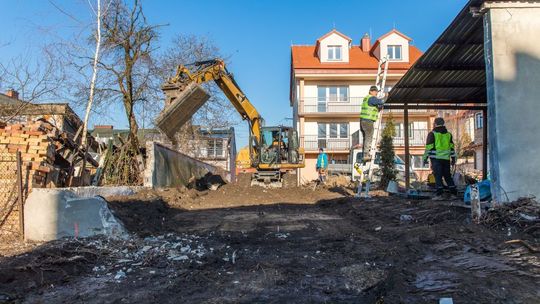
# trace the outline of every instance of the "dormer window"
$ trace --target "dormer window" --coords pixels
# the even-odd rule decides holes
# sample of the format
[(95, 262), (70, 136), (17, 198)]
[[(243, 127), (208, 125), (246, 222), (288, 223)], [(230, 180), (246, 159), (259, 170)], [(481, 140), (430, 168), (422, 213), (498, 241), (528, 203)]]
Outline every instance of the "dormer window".
[(342, 59), (342, 46), (338, 46), (332, 45), (334, 46), (328, 46), (328, 60), (337, 61), (341, 61)]
[(391, 60), (402, 60), (402, 46), (400, 45), (388, 45), (387, 48), (388, 59)]

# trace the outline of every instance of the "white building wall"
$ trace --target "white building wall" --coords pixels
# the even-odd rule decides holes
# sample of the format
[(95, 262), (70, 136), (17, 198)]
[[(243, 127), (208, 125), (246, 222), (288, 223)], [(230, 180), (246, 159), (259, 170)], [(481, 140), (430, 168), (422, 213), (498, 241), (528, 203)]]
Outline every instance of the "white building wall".
[(540, 159), (537, 155), (540, 150), (540, 142), (538, 136), (540, 105), (538, 98), (540, 92), (540, 50), (538, 46), (540, 42), (540, 3), (536, 1), (487, 1), (483, 4), (488, 9), (484, 17), (484, 29), (488, 105), (489, 167), (494, 197), (497, 202), (512, 201), (520, 197), (540, 196), (539, 178), (540, 166)]
[(336, 62), (336, 60), (328, 60), (328, 46), (342, 46), (342, 62), (349, 62), (349, 50), (350, 44), (348, 40), (337, 34), (334, 33), (320, 41), (318, 52), (319, 59), (323, 62)]
[(378, 59), (387, 55), (387, 45), (402, 45), (402, 59), (401, 61), (405, 62), (409, 62), (409, 41), (396, 33), (393, 33), (381, 40), (374, 52), (375, 55)]

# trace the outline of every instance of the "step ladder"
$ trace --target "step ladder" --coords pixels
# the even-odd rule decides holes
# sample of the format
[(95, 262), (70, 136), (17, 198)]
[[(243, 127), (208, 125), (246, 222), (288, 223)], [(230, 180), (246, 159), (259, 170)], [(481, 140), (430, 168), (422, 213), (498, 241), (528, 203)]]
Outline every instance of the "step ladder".
[[(377, 150), (377, 146), (379, 141), (380, 133), (381, 135), (380, 129), (382, 121), (383, 111), (382, 106), (379, 112), (377, 120), (374, 125), (374, 132), (371, 144), (370, 155), (370, 161), (367, 168), (364, 172), (364, 179), (359, 182), (357, 193), (357, 197), (361, 197), (361, 192), (363, 187), (364, 181), (365, 183), (364, 198), (370, 198), (369, 193), (371, 182), (373, 175), (373, 170), (372, 170)], [(379, 90), (378, 98), (382, 98), (384, 95), (384, 90), (386, 85), (386, 81), (389, 61), (387, 55), (379, 60), (378, 68), (375, 85)], [(362, 147), (364, 156), (365, 151), (365, 147)]]

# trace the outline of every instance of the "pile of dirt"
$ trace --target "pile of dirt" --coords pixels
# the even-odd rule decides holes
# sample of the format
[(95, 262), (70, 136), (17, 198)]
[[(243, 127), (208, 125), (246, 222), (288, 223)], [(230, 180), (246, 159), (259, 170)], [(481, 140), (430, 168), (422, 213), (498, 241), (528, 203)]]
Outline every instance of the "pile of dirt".
[(351, 194), (352, 190), (339, 186), (318, 187), (315, 189), (312, 187), (299, 187), (284, 189), (253, 187), (244, 188), (239, 187), (235, 184), (225, 184), (215, 191), (205, 190), (189, 189), (184, 187), (160, 189), (156, 190), (151, 189), (143, 190), (133, 195), (129, 196), (109, 197), (108, 201), (126, 202), (162, 201), (172, 208), (187, 210), (194, 210), (220, 208), (229, 208), (243, 206), (261, 205), (282, 203), (285, 204), (311, 204), (320, 200), (337, 198), (342, 196)]
[(98, 238), (76, 240), (71, 239), (45, 244), (25, 254), (0, 257), (0, 273), (9, 275), (0, 282), (0, 294), (23, 303), (264, 303), (437, 303), (441, 297), (452, 297), (455, 303), (536, 303), (540, 296), (540, 255), (520, 243), (507, 241), (518, 239), (538, 248), (538, 237), (522, 231), (493, 228), (472, 223), (469, 209), (452, 202), (415, 201), (389, 196), (377, 196), (369, 200), (354, 198), (348, 188), (266, 189), (257, 188), (238, 190), (226, 186), (216, 191), (195, 192), (185, 189), (144, 191), (130, 197), (109, 198), (110, 207), (133, 235), (130, 239), (116, 241)]

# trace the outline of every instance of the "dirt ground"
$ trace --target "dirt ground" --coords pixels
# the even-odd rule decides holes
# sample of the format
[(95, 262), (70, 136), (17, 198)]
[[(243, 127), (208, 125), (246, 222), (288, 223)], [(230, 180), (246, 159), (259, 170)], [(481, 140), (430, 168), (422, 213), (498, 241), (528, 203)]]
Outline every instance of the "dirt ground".
[[(409, 200), (380, 194), (371, 200), (355, 199), (350, 189), (340, 187), (287, 189), (240, 188), (227, 185), (215, 191), (203, 191), (175, 189), (141, 192), (133, 196), (108, 198), (112, 210), (132, 234), (127, 240), (112, 240), (104, 238), (70, 239), (41, 244), (10, 244), (0, 247), (0, 302), (29, 303), (436, 303), (443, 297), (451, 297), (455, 303), (540, 303), (540, 254), (537, 250), (540, 238), (537, 219), (525, 222), (493, 216), (481, 224), (470, 223), (470, 211), (457, 202), (440, 202)], [(526, 243), (504, 243), (518, 238)], [(527, 209), (514, 209), (509, 211), (522, 214)]]

